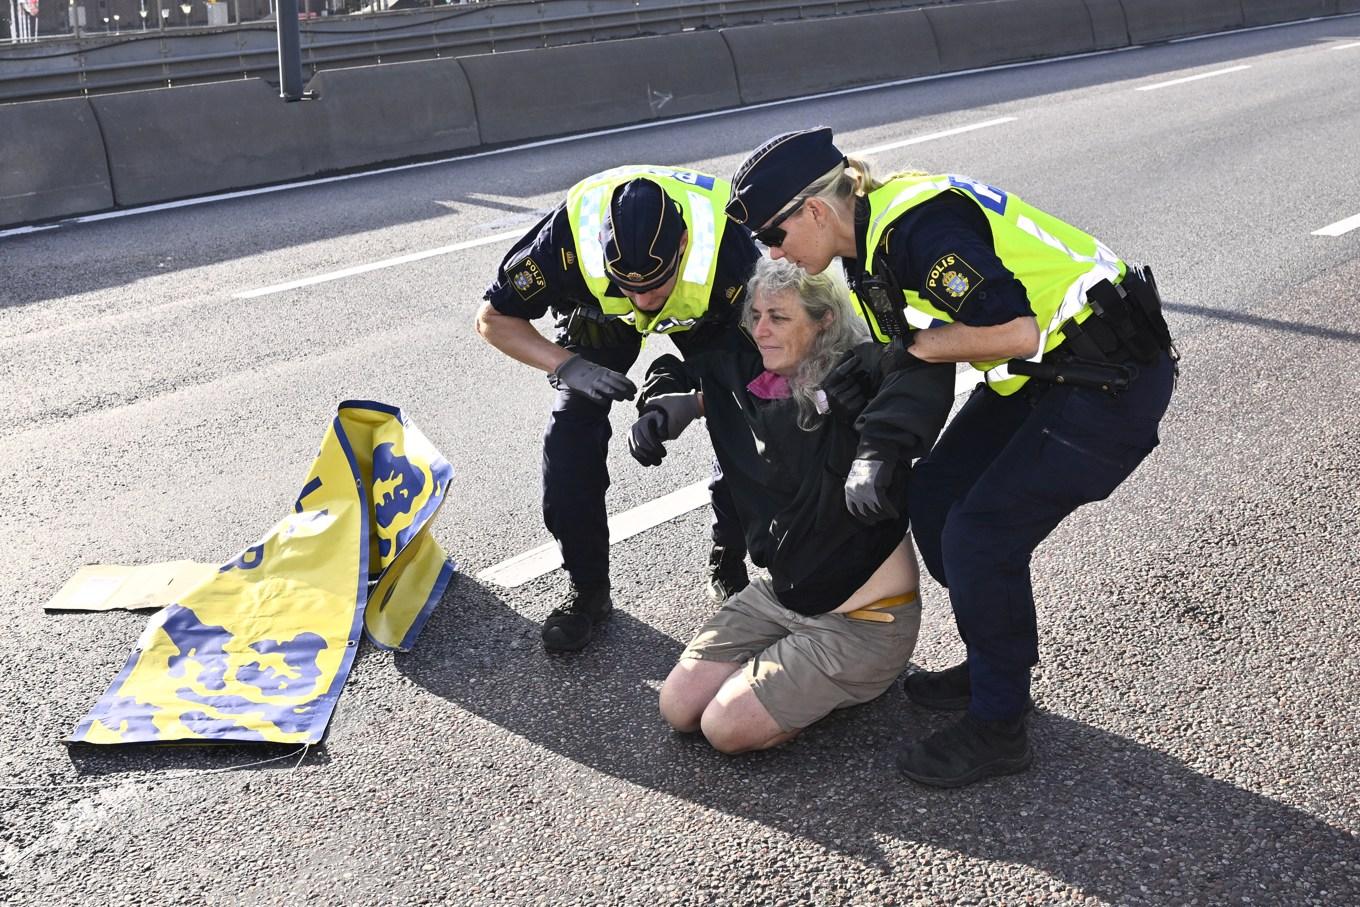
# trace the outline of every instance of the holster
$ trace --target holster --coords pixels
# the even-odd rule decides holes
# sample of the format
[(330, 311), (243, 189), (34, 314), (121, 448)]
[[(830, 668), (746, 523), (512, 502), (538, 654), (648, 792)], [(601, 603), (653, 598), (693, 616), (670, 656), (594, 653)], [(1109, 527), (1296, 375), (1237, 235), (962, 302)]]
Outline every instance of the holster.
[(1137, 369), (1131, 365), (1086, 360), (1068, 356), (1052, 361), (1033, 362), (1028, 360), (1012, 360), (1006, 365), (1012, 374), (1054, 384), (1097, 389), (1115, 396), (1126, 390), (1137, 376)]
[(1073, 318), (1061, 329), (1066, 339), (1060, 349), (1080, 359), (1118, 364), (1134, 361), (1146, 365), (1154, 363), (1162, 351), (1175, 360), (1179, 358), (1162, 311), (1161, 299), (1150, 268), (1131, 266), (1119, 285), (1104, 280), (1089, 289), (1087, 299), (1093, 314), (1080, 325)]

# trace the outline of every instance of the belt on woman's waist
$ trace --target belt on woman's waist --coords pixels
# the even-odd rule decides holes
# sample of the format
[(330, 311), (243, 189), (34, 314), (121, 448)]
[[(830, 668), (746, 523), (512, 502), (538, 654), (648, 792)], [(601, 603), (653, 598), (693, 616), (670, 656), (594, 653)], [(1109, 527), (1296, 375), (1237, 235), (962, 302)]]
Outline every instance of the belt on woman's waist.
[(918, 592), (913, 591), (902, 595), (880, 599), (861, 608), (847, 612), (843, 612), (843, 616), (852, 619), (879, 622), (895, 622), (895, 616), (884, 612), (893, 608), (912, 603), (919, 598)]

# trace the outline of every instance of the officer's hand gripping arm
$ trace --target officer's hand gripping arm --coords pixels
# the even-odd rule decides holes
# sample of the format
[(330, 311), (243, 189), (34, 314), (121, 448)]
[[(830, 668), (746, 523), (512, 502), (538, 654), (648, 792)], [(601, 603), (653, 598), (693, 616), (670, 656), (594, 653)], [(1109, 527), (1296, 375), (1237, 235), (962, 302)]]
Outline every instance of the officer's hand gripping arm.
[(826, 397), (831, 414), (851, 426), (867, 404), (869, 397), (867, 371), (854, 349), (846, 351), (822, 381), (821, 388)]
[(585, 359), (579, 354), (573, 354), (549, 373), (548, 380), (553, 387), (560, 390), (568, 388), (583, 394), (600, 403), (631, 399), (637, 394), (636, 386), (623, 374)]
[(856, 518), (867, 525), (898, 517), (898, 512), (890, 499), (889, 490), (895, 465), (892, 461), (868, 458), (857, 458), (852, 462), (845, 484), (846, 509)]

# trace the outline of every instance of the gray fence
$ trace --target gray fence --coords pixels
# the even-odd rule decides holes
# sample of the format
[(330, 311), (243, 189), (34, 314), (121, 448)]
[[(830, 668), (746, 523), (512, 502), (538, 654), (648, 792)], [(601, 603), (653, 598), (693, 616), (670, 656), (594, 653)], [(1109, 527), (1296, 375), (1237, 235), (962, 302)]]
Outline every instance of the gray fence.
[[(737, 26), (927, 6), (947, 0), (590, 0), (498, 0), (473, 4), (312, 20), (301, 27), (304, 74), (351, 66), (455, 57)], [(98, 36), (0, 47), (0, 103), (255, 77), (277, 83), (277, 55), (274, 23), (266, 20), (218, 29), (133, 32), (119, 37)]]

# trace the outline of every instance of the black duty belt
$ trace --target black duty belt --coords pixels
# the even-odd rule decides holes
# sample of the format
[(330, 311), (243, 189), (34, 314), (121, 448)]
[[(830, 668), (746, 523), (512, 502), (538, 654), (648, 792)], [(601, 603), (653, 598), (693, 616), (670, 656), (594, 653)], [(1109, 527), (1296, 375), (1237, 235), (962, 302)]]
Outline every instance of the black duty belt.
[(1126, 390), (1138, 375), (1138, 365), (1152, 365), (1164, 351), (1175, 362), (1179, 357), (1162, 314), (1160, 297), (1150, 268), (1130, 266), (1119, 285), (1103, 279), (1088, 291), (1087, 300), (1093, 313), (1080, 325), (1072, 318), (1062, 329), (1064, 342), (1046, 354), (1042, 361), (1012, 360), (1006, 364), (1011, 373), (1047, 383), (1097, 389), (1115, 395)]

